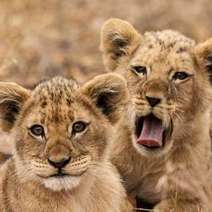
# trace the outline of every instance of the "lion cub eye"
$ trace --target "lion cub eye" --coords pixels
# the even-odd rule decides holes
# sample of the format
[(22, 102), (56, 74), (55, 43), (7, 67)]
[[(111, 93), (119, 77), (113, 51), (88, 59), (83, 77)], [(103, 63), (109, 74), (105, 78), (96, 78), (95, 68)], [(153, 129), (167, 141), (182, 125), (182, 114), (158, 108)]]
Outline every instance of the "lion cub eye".
[(190, 75), (188, 73), (184, 72), (177, 72), (173, 75), (172, 79), (175, 80), (183, 80), (189, 77)]
[(147, 73), (147, 68), (144, 66), (132, 66), (132, 71), (133, 71), (138, 74), (141, 75), (139, 74), (146, 75)]
[(29, 130), (30, 130), (31, 134), (38, 137), (39, 136), (44, 136), (45, 132), (44, 134), (44, 130), (43, 126), (36, 124), (32, 126), (31, 126)]
[(75, 122), (72, 127), (72, 129), (74, 133), (78, 133), (82, 132), (86, 129), (87, 125), (87, 123), (80, 121), (76, 122)]

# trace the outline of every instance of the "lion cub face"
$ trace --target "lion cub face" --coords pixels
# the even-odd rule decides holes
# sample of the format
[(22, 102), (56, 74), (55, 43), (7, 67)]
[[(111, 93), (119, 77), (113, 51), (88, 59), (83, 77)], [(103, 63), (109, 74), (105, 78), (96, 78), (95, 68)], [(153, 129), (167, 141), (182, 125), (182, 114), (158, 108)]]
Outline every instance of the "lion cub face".
[(207, 75), (204, 71), (204, 62), (200, 61), (203, 55), (202, 48), (200, 53), (200, 47), (195, 47), (194, 41), (174, 31), (166, 30), (159, 32), (151, 32), (141, 35), (127, 22), (116, 19), (111, 19), (105, 23), (102, 30), (101, 49), (103, 53), (104, 60), (106, 67), (123, 75), (127, 80), (133, 106), (133, 110), (131, 118), (133, 129), (133, 143), (136, 148), (141, 154), (149, 156), (161, 155), (170, 149), (176, 136), (180, 141), (180, 134), (185, 134), (186, 124), (193, 116), (198, 114), (200, 110), (209, 104), (209, 85)]
[(84, 182), (85, 183), (90, 175), (94, 174), (96, 167), (100, 166), (108, 157), (108, 149), (112, 132), (112, 124), (117, 120), (119, 115), (118, 108), (126, 99), (126, 90), (124, 81), (119, 77), (115, 75), (104, 75), (96, 78), (81, 88), (78, 85), (75, 81), (57, 77), (40, 84), (33, 90), (29, 91), (15, 84), (7, 83), (0, 83), (0, 89), (1, 109), (5, 111), (3, 118), (5, 126), (13, 127), (13, 132), (15, 139), (15, 161), (17, 165), (18, 173), (19, 177), (27, 181), (29, 180), (38, 182), (53, 190), (68, 190), (73, 188)]

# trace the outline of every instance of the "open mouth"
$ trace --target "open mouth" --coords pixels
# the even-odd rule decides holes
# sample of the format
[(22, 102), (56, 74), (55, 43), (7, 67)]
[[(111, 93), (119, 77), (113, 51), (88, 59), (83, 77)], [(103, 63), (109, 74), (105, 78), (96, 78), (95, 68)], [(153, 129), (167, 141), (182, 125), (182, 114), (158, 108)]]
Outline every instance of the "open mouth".
[(144, 146), (144, 147), (152, 150), (161, 148), (165, 146), (166, 138), (171, 134), (172, 124), (170, 124), (170, 127), (166, 128), (163, 125), (162, 120), (159, 119), (152, 114), (149, 115), (144, 117), (137, 117), (135, 123), (136, 129), (135, 127), (136, 140), (137, 144)]

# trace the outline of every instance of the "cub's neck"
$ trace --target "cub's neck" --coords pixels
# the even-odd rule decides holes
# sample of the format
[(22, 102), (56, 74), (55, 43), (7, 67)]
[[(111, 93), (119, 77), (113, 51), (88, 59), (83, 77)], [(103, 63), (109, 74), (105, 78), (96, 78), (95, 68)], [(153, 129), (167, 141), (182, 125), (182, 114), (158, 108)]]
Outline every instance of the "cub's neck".
[[(121, 204), (125, 201), (126, 197), (125, 191), (120, 182), (119, 176), (114, 167), (108, 162), (106, 162), (97, 168), (93, 174), (90, 174), (85, 182), (82, 181), (80, 185), (76, 188), (72, 190), (68, 191), (63, 191), (55, 192), (50, 190), (46, 188), (41, 184), (32, 180), (23, 182), (17, 175), (15, 163), (13, 158), (8, 161), (7, 166), (7, 170), (4, 179), (4, 188), (1, 189), (6, 191), (7, 196), (3, 196), (3, 204), (5, 208), (9, 211), (26, 212), (30, 207), (30, 211), (34, 212), (40, 210), (38, 211), (53, 212), (60, 211), (67, 212), (74, 211), (91, 212), (108, 211), (121, 212)], [(5, 199), (10, 200), (5, 202)], [(21, 210), (17, 210), (18, 207)]]

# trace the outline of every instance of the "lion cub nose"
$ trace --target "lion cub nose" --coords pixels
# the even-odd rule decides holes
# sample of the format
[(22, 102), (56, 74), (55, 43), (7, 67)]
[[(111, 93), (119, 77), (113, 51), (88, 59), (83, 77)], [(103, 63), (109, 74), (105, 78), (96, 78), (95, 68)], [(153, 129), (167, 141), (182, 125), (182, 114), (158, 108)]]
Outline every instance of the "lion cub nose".
[(48, 163), (52, 166), (60, 169), (64, 167), (70, 162), (71, 158), (71, 151), (65, 145), (61, 144), (56, 144), (49, 149), (47, 159), (48, 157)]
[(160, 103), (161, 101), (161, 99), (156, 97), (154, 97), (146, 96), (147, 101), (149, 102), (150, 106), (154, 107)]
[(70, 162), (71, 158), (71, 157), (67, 158), (63, 158), (59, 161), (54, 161), (50, 159), (48, 159), (49, 164), (56, 168), (60, 169), (64, 167)]

